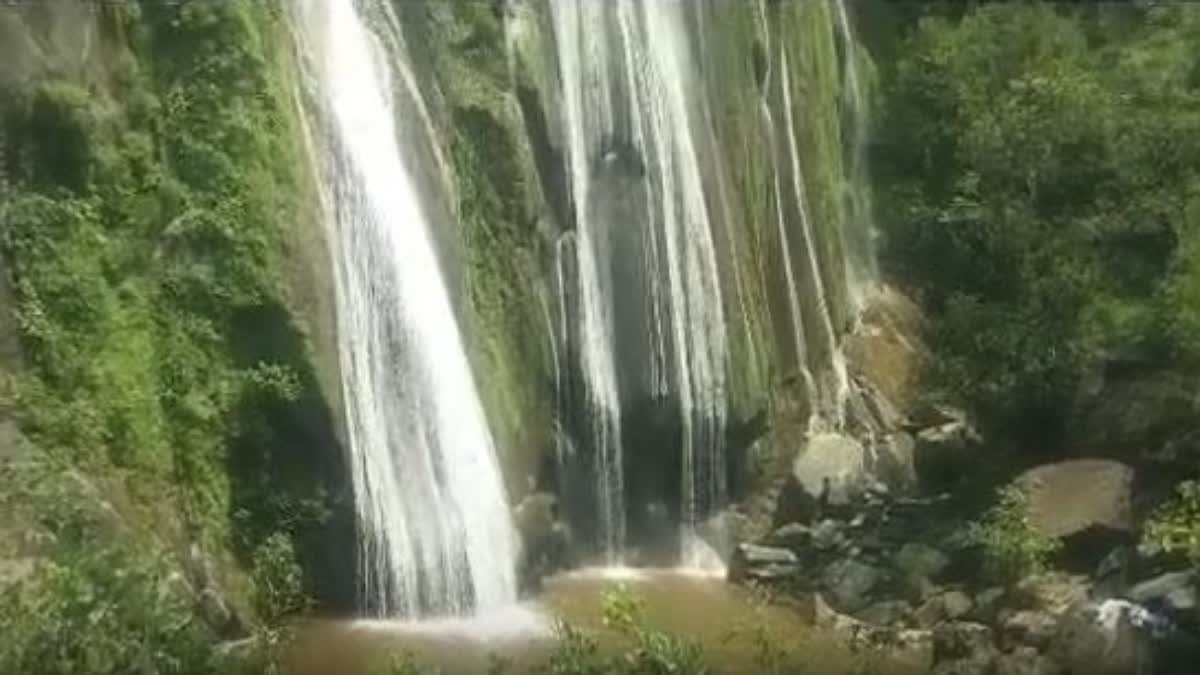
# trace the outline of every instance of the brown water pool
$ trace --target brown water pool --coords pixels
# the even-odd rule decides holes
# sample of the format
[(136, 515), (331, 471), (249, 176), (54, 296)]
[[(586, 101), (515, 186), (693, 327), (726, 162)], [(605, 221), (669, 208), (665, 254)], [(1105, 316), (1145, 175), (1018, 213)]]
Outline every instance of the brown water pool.
[(376, 675), (391, 656), (402, 653), (432, 672), (454, 675), (487, 674), (498, 658), (509, 664), (503, 672), (512, 675), (536, 672), (554, 647), (554, 624), (562, 619), (595, 635), (603, 650), (616, 652), (628, 645), (624, 638), (602, 625), (603, 594), (621, 584), (643, 601), (648, 627), (698, 640), (714, 673), (749, 675), (766, 671), (763, 660), (766, 653), (788, 653), (788, 669), (773, 671), (809, 675), (915, 675), (925, 670), (914, 660), (851, 652), (843, 637), (813, 628), (803, 607), (767, 603), (742, 588), (729, 585), (719, 578), (671, 571), (583, 570), (548, 579), (540, 597), (527, 603), (470, 619), (451, 619), (414, 622), (362, 620), (307, 620), (300, 625), (288, 665), (288, 675)]

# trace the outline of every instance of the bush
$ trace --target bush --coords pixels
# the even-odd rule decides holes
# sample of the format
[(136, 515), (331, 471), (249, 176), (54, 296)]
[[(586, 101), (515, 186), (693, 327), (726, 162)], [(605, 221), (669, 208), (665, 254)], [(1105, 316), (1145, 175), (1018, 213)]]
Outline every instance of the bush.
[(1200, 567), (1200, 483), (1193, 481), (1185, 481), (1176, 487), (1176, 496), (1158, 508), (1146, 523), (1143, 533), (1142, 548), (1148, 552), (1159, 552), (1182, 555), (1193, 565)]
[(44, 563), (35, 574), (7, 590), (0, 602), (0, 672), (54, 674), (152, 672), (184, 675), (210, 673), (209, 646), (216, 638), (194, 614), (192, 602), (181, 582), (162, 561), (118, 546), (92, 546)]
[(286, 615), (306, 609), (309, 603), (303, 589), (303, 572), (297, 561), (291, 540), (285, 533), (274, 533), (256, 549), (253, 555), (254, 602), (259, 615), (270, 624), (276, 622)]
[(967, 535), (969, 541), (982, 547), (984, 559), (984, 574), (1000, 582), (1013, 582), (1021, 578), (1044, 571), (1050, 558), (1057, 552), (1061, 545), (1058, 540), (1045, 536), (1034, 527), (1029, 518), (1027, 496), (1018, 487), (1011, 485), (999, 490), (997, 502), (985, 512), (981, 518), (968, 526)]

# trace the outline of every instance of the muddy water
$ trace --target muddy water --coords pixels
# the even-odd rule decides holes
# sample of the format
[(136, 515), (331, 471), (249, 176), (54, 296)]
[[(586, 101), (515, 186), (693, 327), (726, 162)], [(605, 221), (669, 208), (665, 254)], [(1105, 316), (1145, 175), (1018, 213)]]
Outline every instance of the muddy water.
[(487, 674), (497, 658), (507, 661), (509, 675), (536, 672), (553, 648), (555, 621), (564, 620), (595, 635), (604, 651), (618, 652), (627, 643), (602, 625), (603, 594), (621, 583), (643, 601), (649, 627), (694, 639), (703, 645), (706, 660), (717, 674), (749, 675), (764, 672), (762, 644), (769, 644), (773, 651), (786, 650), (799, 667), (781, 672), (810, 675), (909, 674), (924, 672), (912, 662), (851, 653), (840, 637), (812, 628), (803, 607), (764, 603), (741, 588), (730, 586), (720, 579), (668, 571), (639, 571), (635, 572), (580, 571), (550, 579), (536, 601), (480, 617), (412, 623), (389, 621), (341, 620), (313, 620), (302, 625), (289, 664), (289, 675), (388, 675), (381, 667), (395, 653), (406, 653), (420, 666), (445, 675)]

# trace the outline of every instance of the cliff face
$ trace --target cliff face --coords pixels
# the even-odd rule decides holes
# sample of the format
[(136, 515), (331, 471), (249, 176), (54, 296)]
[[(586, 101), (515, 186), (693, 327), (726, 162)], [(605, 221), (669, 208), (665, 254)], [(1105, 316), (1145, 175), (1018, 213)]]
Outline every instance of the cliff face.
[[(162, 549), (185, 550), (194, 543), (220, 559), (227, 586), (248, 603), (246, 571), (257, 547), (274, 531), (288, 534), (319, 597), (335, 605), (353, 594), (332, 570), (354, 569), (335, 537), (353, 537), (343, 469), (340, 395), (329, 263), (297, 115), (294, 57), (284, 3), (233, 2), (42, 4), (0, 11), (0, 185), (5, 283), (0, 306), (17, 319), (0, 327), (6, 371), (5, 414), (18, 422), (47, 464), (72, 467), (129, 496), (118, 509)], [(724, 434), (735, 483), (791, 454), (790, 440), (771, 441), (765, 455), (746, 450), (765, 428), (806, 429), (816, 417), (834, 427), (845, 425), (851, 383), (840, 351), (871, 278), (858, 158), (871, 86), (869, 62), (863, 57), (836, 2), (711, 2), (687, 3), (681, 14), (689, 128), (716, 254), (716, 292), (724, 325)], [(451, 186), (447, 208), (457, 225), (439, 243), (513, 502), (534, 489), (554, 489), (557, 452), (572, 442), (570, 381), (581, 376), (571, 332), (574, 292), (560, 255), (563, 239), (579, 229), (570, 182), (563, 73), (550, 3), (539, 1), (397, 3), (395, 7)], [(650, 419), (657, 408), (622, 386), (629, 472), (679, 472), (656, 446), (677, 442), (679, 420)], [(615, 165), (605, 203), (635, 203), (647, 158), (631, 153)], [(628, 381), (641, 375), (640, 347), (614, 354)], [(627, 296), (605, 299), (618, 307), (641, 307)]]
[[(23, 550), (90, 575), (79, 556), (100, 556), (111, 547), (153, 560), (165, 553), (197, 599), (210, 596), (245, 619), (254, 615), (253, 557), (270, 535), (280, 533), (303, 564), (310, 590), (333, 605), (352, 598), (337, 537), (354, 537), (344, 495), (329, 268), (311, 198), (292, 96), (291, 44), (281, 7), (256, 2), (108, 3), (26, 3), (0, 12), (0, 256), (3, 260), (3, 416), (23, 429), (22, 452), (5, 457), (4, 492), (35, 516), (19, 525), (24, 540), (52, 542)], [(61, 529), (95, 511), (118, 525), (97, 539), (68, 543)], [(231, 627), (217, 611), (218, 630)]]

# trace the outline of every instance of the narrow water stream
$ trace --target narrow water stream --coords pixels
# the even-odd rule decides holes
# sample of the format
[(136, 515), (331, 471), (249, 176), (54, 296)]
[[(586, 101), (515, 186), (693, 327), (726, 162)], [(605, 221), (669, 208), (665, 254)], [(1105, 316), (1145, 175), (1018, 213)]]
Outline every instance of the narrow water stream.
[(311, 620), (302, 624), (288, 667), (288, 675), (391, 675), (380, 668), (393, 654), (407, 654), (423, 669), (447, 675), (488, 674), (498, 658), (508, 663), (506, 674), (537, 673), (553, 649), (555, 623), (562, 619), (596, 637), (602, 650), (616, 654), (629, 643), (602, 624), (604, 593), (622, 584), (644, 602), (647, 627), (699, 641), (713, 673), (748, 674), (765, 672), (761, 657), (764, 642), (774, 650), (786, 650), (797, 667), (775, 672), (827, 675), (887, 674), (914, 675), (925, 671), (916, 663), (902, 659), (883, 661), (851, 652), (843, 637), (811, 626), (803, 607), (764, 604), (742, 588), (729, 585), (720, 578), (667, 571), (638, 570), (627, 573), (583, 570), (548, 579), (540, 597), (523, 605), (486, 613), (474, 618), (414, 622), (363, 620)]

